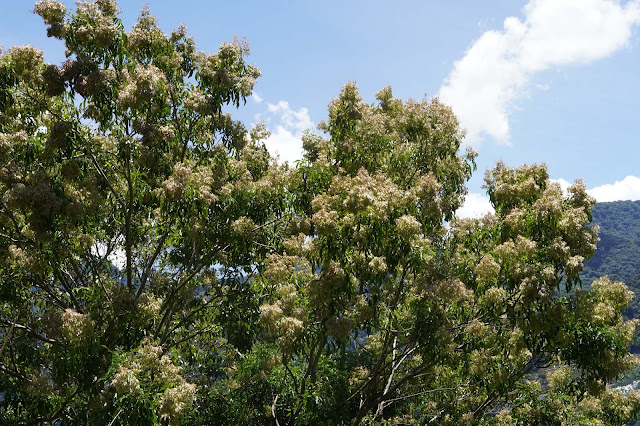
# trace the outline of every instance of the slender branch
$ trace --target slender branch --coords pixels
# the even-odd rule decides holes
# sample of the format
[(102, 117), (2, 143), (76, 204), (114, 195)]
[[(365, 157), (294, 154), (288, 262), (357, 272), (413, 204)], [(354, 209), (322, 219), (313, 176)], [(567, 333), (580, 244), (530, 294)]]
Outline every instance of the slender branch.
[(25, 375), (16, 370), (11, 369), (2, 363), (0, 363), (0, 371), (22, 381), (30, 382), (32, 380)]
[[(16, 329), (25, 331), (29, 335), (43, 342), (53, 344), (60, 344), (60, 342), (56, 340), (41, 335), (29, 327), (24, 325), (13, 322), (5, 322), (5, 324), (11, 326), (11, 330)], [(4, 344), (2, 349), (4, 351)], [(1, 350), (0, 353), (1, 356)]]
[(294, 389), (297, 395), (298, 393), (299, 395), (299, 390), (297, 380), (295, 375), (291, 370), (288, 364), (288, 361), (283, 359), (283, 364), (287, 373), (291, 376), (293, 383)]
[[(162, 235), (154, 252), (150, 258), (146, 266), (140, 279), (140, 286), (136, 295), (136, 298), (140, 297), (144, 290), (149, 276), (152, 270), (155, 261), (161, 252), (168, 237), (169, 231), (168, 228)], [(171, 220), (169, 226), (171, 226)]]
[(427, 390), (403, 396), (390, 399), (387, 400), (387, 406), (392, 403), (428, 394), (433, 393), (445, 391), (454, 391), (460, 388), (460, 386), (456, 387), (448, 387), (432, 389)]
[(95, 156), (92, 152), (88, 152), (88, 154), (91, 159), (94, 166), (100, 175), (104, 180), (107, 184), (112, 193), (115, 195), (116, 199), (120, 206), (123, 210), (123, 212), (126, 211), (126, 205), (121, 195), (116, 191), (111, 182), (102, 169), (99, 164)]
[(174, 298), (183, 287), (205, 267), (204, 263), (194, 269), (190, 274), (183, 278), (170, 294), (165, 301), (163, 308), (164, 312), (163, 316), (154, 334), (154, 338), (158, 336), (162, 327), (169, 318), (171, 314), (175, 302)]
[[(383, 392), (383, 397), (390, 393), (389, 392), (391, 385), (392, 385), (395, 374), (400, 367), (411, 353), (415, 351), (417, 347), (413, 347), (413, 348), (405, 352), (400, 358), (396, 364), (392, 366), (387, 383)], [(385, 401), (381, 401), (378, 406), (375, 417), (383, 413), (384, 409), (389, 404), (385, 404)], [(397, 337), (394, 340), (393, 358), (395, 359), (396, 355), (396, 349)]]
[[(387, 351), (390, 344), (393, 330), (390, 327), (385, 330), (385, 337), (380, 356), (371, 374), (369, 379), (353, 392), (350, 395), (345, 402), (349, 401), (362, 392), (366, 388), (370, 386), (377, 379), (379, 374), (388, 363), (385, 361), (388, 355)], [(404, 269), (393, 300), (389, 314), (389, 323), (391, 324), (393, 313), (399, 302), (400, 296), (403, 290), (406, 277), (408, 272), (409, 266), (407, 265)]]
[(70, 298), (73, 305), (78, 311), (82, 310), (79, 302), (75, 296), (71, 288), (63, 276), (60, 274), (61, 270), (57, 265), (52, 265), (53, 267), (52, 269), (55, 277), (61, 284)]
[(131, 177), (131, 168), (130, 149), (129, 149), (126, 161), (126, 177), (128, 189), (128, 203), (125, 209), (125, 241), (127, 288), (131, 290), (133, 285), (132, 266), (133, 259), (132, 250), (132, 232), (131, 228), (133, 204), (133, 185)]
[(177, 341), (173, 342), (171, 342), (165, 345), (164, 348), (167, 349), (171, 348), (200, 335), (211, 331), (215, 329), (216, 327), (217, 326), (212, 326), (201, 330), (199, 330)]
[(211, 302), (217, 300), (219, 296), (212, 297), (206, 302), (201, 306), (191, 312), (176, 325), (165, 333), (161, 339), (160, 344), (162, 345), (174, 331), (178, 329), (185, 324), (194, 316), (198, 313), (207, 308), (210, 307)]
[(271, 406), (272, 416), (276, 425), (276, 426), (280, 426), (279, 422), (277, 418), (276, 410), (276, 406), (279, 395), (280, 394), (276, 394), (274, 398)]

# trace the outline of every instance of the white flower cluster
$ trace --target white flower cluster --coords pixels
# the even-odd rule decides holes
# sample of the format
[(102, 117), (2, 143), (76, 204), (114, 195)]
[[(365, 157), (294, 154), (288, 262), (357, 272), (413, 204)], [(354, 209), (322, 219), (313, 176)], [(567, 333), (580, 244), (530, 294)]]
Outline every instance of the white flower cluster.
[(497, 166), (493, 169), (487, 171), (485, 175), (485, 186), (492, 195), (492, 200), (496, 206), (506, 206), (510, 208), (515, 207), (523, 203), (529, 203), (534, 201), (539, 198), (549, 178), (547, 170), (545, 165), (538, 165), (524, 166), (514, 169), (507, 166), (503, 162), (498, 162)]
[(338, 341), (343, 341), (347, 339), (353, 326), (353, 321), (347, 318), (341, 317), (332, 316), (325, 323), (327, 335), (332, 337)]
[(474, 271), (476, 278), (476, 282), (481, 285), (487, 285), (495, 283), (497, 279), (500, 272), (500, 265), (496, 261), (490, 254), (486, 254), (480, 261), (476, 267)]
[(256, 227), (254, 221), (250, 218), (243, 216), (234, 221), (231, 225), (231, 227), (235, 234), (241, 238), (248, 240), (253, 238), (253, 232)]
[(295, 301), (298, 295), (294, 285), (292, 284), (280, 288), (278, 292), (282, 298), (273, 304), (265, 304), (260, 307), (260, 321), (267, 326), (269, 330), (279, 336), (278, 343), (284, 353), (291, 353), (294, 343), (297, 338), (304, 330), (303, 311), (295, 308)]
[(138, 299), (137, 304), (138, 308), (144, 317), (152, 319), (156, 317), (159, 313), (162, 307), (162, 299), (149, 293), (143, 293)]
[(47, 30), (48, 36), (52, 36), (58, 38), (62, 38), (66, 28), (65, 21), (66, 8), (63, 3), (55, 0), (41, 0), (35, 3), (33, 12), (41, 16), (43, 20), (49, 27)]
[(153, 65), (137, 65), (134, 72), (125, 76), (125, 84), (121, 89), (118, 98), (121, 105), (124, 109), (131, 108), (137, 109), (153, 101), (157, 101), (164, 98), (162, 95), (166, 82), (166, 78), (163, 72), (158, 68)]
[(142, 10), (137, 22), (129, 33), (127, 39), (129, 47), (133, 52), (140, 53), (150, 49), (156, 44), (162, 45), (168, 41), (167, 37), (158, 27), (156, 17), (151, 15), (147, 4)]
[[(196, 386), (187, 382), (181, 375), (182, 371), (180, 367), (176, 366), (168, 355), (164, 354), (161, 347), (153, 344), (149, 339), (145, 339), (140, 347), (126, 356), (121, 362), (110, 383), (114, 390), (120, 395), (137, 395), (141, 392), (155, 391), (156, 388), (161, 388), (160, 392), (152, 396), (159, 405), (161, 418), (169, 424), (179, 424), (185, 409), (189, 407), (195, 398)], [(144, 387), (152, 385), (149, 390)]]
[(446, 302), (462, 302), (470, 299), (473, 295), (473, 291), (465, 286), (461, 280), (457, 278), (450, 278), (438, 281), (433, 286), (433, 293), (440, 299)]
[(164, 391), (160, 403), (160, 418), (165, 421), (167, 421), (169, 425), (177, 425), (182, 424), (181, 421), (182, 415), (185, 409), (191, 406), (195, 398), (196, 386), (197, 385), (185, 382), (181, 382), (178, 386), (170, 388)]
[(214, 85), (221, 88), (229, 90), (236, 90), (241, 96), (245, 97), (250, 95), (256, 80), (260, 76), (260, 72), (258, 68), (252, 65), (244, 65), (243, 57), (248, 54), (248, 44), (244, 41), (237, 40), (232, 43), (223, 43), (216, 54), (207, 55), (203, 53), (199, 55), (198, 59), (199, 67), (199, 75), (206, 85)]
[(324, 311), (326, 307), (330, 302), (332, 297), (332, 293), (346, 282), (347, 277), (345, 272), (338, 262), (331, 261), (327, 267), (323, 269), (323, 273), (319, 278), (308, 281), (306, 288), (310, 301), (312, 307)]
[(408, 242), (411, 242), (417, 237), (421, 234), (422, 226), (418, 220), (414, 216), (410, 215), (404, 215), (396, 219), (396, 228), (399, 236), (404, 240)]
[(189, 177), (192, 171), (191, 167), (184, 163), (178, 163), (174, 166), (172, 175), (162, 183), (163, 192), (164, 196), (170, 200), (177, 200), (181, 198)]
[(119, 12), (115, 1), (111, 0), (96, 0), (91, 2), (81, 1), (77, 1), (77, 13), (82, 19), (83, 24), (75, 29), (75, 39), (80, 43), (86, 45), (93, 43), (103, 48), (108, 48), (114, 45), (118, 41), (119, 33), (119, 29), (116, 24), (114, 18)]
[(61, 316), (61, 330), (64, 336), (68, 339), (73, 340), (87, 337), (93, 334), (94, 326), (94, 321), (89, 318), (88, 315), (79, 313), (73, 309), (67, 308)]
[(187, 95), (184, 99), (184, 104), (186, 108), (199, 114), (203, 115), (212, 114), (213, 110), (211, 102), (209, 98), (201, 91), (197, 89), (192, 89), (194, 90), (189, 91)]
[(28, 45), (16, 46), (11, 48), (7, 51), (6, 55), (10, 60), (14, 71), (18, 77), (29, 83), (38, 83), (42, 77), (41, 75), (44, 68), (43, 57), (43, 52), (35, 47)]
[(285, 283), (294, 272), (296, 266), (300, 263), (300, 259), (296, 256), (273, 254), (269, 254), (267, 257), (266, 267), (263, 274), (270, 284), (275, 285), (279, 285)]
[(41, 16), (46, 24), (51, 25), (63, 22), (65, 17), (66, 9), (65, 5), (61, 2), (54, 0), (40, 0), (35, 3), (33, 12)]

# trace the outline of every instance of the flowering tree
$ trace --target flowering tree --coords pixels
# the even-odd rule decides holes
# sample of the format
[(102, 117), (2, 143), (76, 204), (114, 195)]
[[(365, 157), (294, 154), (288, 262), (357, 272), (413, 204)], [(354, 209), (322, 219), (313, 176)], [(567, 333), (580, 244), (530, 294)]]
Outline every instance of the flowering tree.
[[(594, 201), (579, 180), (564, 197), (559, 185), (550, 183), (545, 166), (525, 166), (514, 170), (500, 163), (485, 175), (486, 187), (496, 212), (481, 219), (455, 220), (454, 213), (462, 202), (475, 153), (458, 154), (462, 134), (450, 109), (436, 101), (403, 103), (393, 98), (389, 88), (379, 92), (374, 106), (362, 102), (354, 85), (349, 83), (329, 107), (329, 121), (320, 126), (330, 137), (305, 136), (305, 160), (291, 173), (288, 186), (297, 206), (293, 225), (284, 236), (280, 250), (269, 255), (252, 287), (262, 298), (260, 321), (264, 329), (250, 353), (225, 355), (227, 381), (218, 381), (209, 395), (212, 409), (204, 416), (226, 413), (226, 422), (272, 421), (277, 424), (356, 424), (383, 421), (417, 424), (623, 424), (640, 411), (640, 396), (634, 392), (626, 396), (608, 389), (605, 384), (637, 363), (628, 352), (637, 322), (625, 320), (621, 312), (633, 295), (623, 284), (601, 278), (588, 293), (578, 287), (583, 260), (595, 251), (596, 229), (588, 225)], [(543, 384), (530, 380), (528, 374), (546, 370), (551, 372)], [(243, 411), (233, 402), (242, 400)]]
[[(329, 106), (329, 120), (320, 126), (327, 138), (308, 133), (304, 139), (305, 156), (294, 169), (273, 162), (261, 141), (268, 135), (262, 125), (250, 131), (223, 111), (244, 101), (260, 72), (243, 60), (249, 49), (241, 41), (223, 45), (215, 55), (198, 52), (183, 27), (166, 36), (146, 9), (129, 32), (122, 27), (114, 0), (81, 1), (72, 13), (55, 0), (35, 3), (52, 36), (65, 40), (68, 59), (62, 66), (44, 64), (41, 52), (29, 46), (11, 48), (0, 56), (0, 316), (0, 424), (354, 424), (380, 422), (458, 424), (623, 424), (640, 411), (640, 396), (614, 392), (605, 385), (636, 363), (627, 351), (636, 328), (620, 314), (633, 296), (623, 284), (600, 279), (589, 292), (580, 289), (578, 273), (595, 246), (596, 229), (588, 225), (593, 202), (579, 181), (566, 197), (549, 179), (544, 165), (511, 169), (500, 163), (484, 179), (496, 213), (477, 220), (456, 220), (454, 213), (462, 204), (476, 153), (458, 153), (463, 135), (451, 110), (436, 100), (422, 102), (394, 100), (390, 89), (381, 90), (374, 105), (363, 103), (354, 84), (348, 84)], [(533, 372), (550, 371), (542, 384), (530, 379)]]
[(261, 139), (266, 134), (260, 127), (251, 132), (223, 111), (226, 106), (239, 106), (250, 93), (260, 71), (243, 60), (249, 49), (243, 42), (224, 43), (214, 55), (198, 52), (182, 26), (168, 36), (157, 27), (156, 20), (145, 9), (130, 32), (123, 29), (114, 0), (79, 2), (76, 10), (68, 13), (61, 2), (42, 0), (34, 8), (49, 26), (48, 34), (65, 41), (68, 59), (62, 66), (44, 64), (42, 52), (30, 46), (14, 47), (0, 55), (0, 252), (0, 423), (42, 423), (60, 420), (90, 424), (106, 424), (115, 420), (123, 424), (176, 423), (194, 399), (196, 386), (172, 349), (200, 333), (214, 333), (222, 326), (241, 348), (250, 316), (241, 316), (255, 302), (242, 296), (246, 289), (231, 278), (244, 266), (249, 274), (256, 260), (267, 253), (272, 228), (267, 222), (282, 214), (282, 189)]

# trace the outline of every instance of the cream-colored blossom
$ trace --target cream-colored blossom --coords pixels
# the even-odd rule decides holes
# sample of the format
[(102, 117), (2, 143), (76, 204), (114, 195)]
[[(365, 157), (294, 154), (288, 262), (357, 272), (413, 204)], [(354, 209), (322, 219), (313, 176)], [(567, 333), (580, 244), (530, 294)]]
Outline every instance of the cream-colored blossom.
[(252, 219), (245, 216), (239, 218), (232, 223), (231, 227), (235, 234), (242, 238), (247, 239), (251, 239), (253, 235), (253, 232), (256, 226)]
[(63, 23), (65, 17), (66, 9), (65, 5), (61, 2), (54, 0), (40, 0), (35, 3), (33, 12), (41, 16), (46, 24), (51, 25), (59, 24)]
[(355, 317), (356, 321), (361, 324), (364, 323), (372, 318), (374, 313), (373, 309), (367, 300), (363, 295), (359, 295), (354, 305)]
[(155, 318), (161, 310), (162, 306), (162, 299), (153, 295), (149, 293), (143, 293), (138, 299), (138, 308), (142, 312), (143, 316), (150, 318)]
[(410, 215), (404, 215), (396, 219), (396, 229), (399, 236), (403, 239), (408, 242), (412, 241), (415, 238), (420, 235), (422, 228), (421, 224), (414, 216)]
[(565, 265), (565, 271), (569, 277), (575, 277), (582, 271), (584, 262), (584, 256), (577, 255), (568, 258)]
[(300, 320), (296, 318), (288, 316), (285, 316), (280, 318), (277, 324), (277, 327), (280, 334), (290, 340), (295, 339), (304, 329), (304, 323)]
[(325, 325), (326, 329), (327, 335), (332, 337), (339, 341), (343, 341), (347, 339), (353, 326), (352, 320), (345, 318), (333, 316), (327, 320)]
[(512, 230), (517, 232), (522, 230), (526, 222), (526, 212), (518, 208), (514, 208), (506, 215), (504, 221)]
[(183, 382), (177, 386), (166, 389), (163, 393), (160, 403), (160, 418), (172, 425), (176, 425), (181, 424), (182, 416), (184, 412), (194, 401), (196, 392), (196, 387), (194, 384)]
[(484, 323), (474, 318), (466, 327), (466, 331), (469, 335), (480, 338), (484, 336), (487, 332), (488, 328)]
[(113, 46), (118, 42), (119, 38), (119, 29), (115, 23), (112, 19), (107, 18), (98, 20), (93, 30), (94, 37), (95, 41), (99, 46), (107, 48)]
[(302, 256), (308, 254), (308, 249), (310, 248), (307, 243), (307, 236), (303, 233), (298, 233), (297, 235), (293, 235), (283, 240), (283, 246), (287, 251), (287, 252), (298, 256)]
[(213, 113), (212, 105), (208, 97), (202, 92), (196, 89), (192, 89), (187, 95), (184, 99), (184, 104), (186, 108), (202, 115), (205, 115)]
[(376, 274), (383, 274), (387, 272), (387, 265), (383, 256), (376, 256), (372, 257), (368, 264), (369, 267), (372, 272)]
[(474, 270), (476, 277), (476, 283), (484, 285), (494, 283), (497, 278), (500, 272), (501, 267), (490, 254), (486, 254), (480, 261)]
[(362, 385), (365, 381), (369, 379), (370, 371), (366, 367), (360, 366), (355, 366), (351, 372), (348, 382), (349, 386), (356, 388)]
[(116, 0), (95, 0), (95, 2), (102, 14), (111, 17), (116, 16), (119, 11)]
[(164, 196), (170, 200), (177, 200), (181, 198), (187, 183), (187, 180), (193, 170), (185, 163), (178, 163), (174, 166), (172, 175), (162, 183), (163, 191)]
[(273, 254), (267, 255), (266, 267), (264, 273), (265, 278), (273, 284), (279, 284), (285, 282), (295, 270), (295, 266), (299, 263), (299, 259), (295, 256)]
[(526, 257), (530, 259), (534, 257), (537, 246), (536, 242), (525, 237), (521, 235), (517, 235), (515, 242), (515, 245), (518, 255)]
[(271, 330), (275, 330), (278, 321), (282, 315), (283, 311), (281, 307), (277, 304), (266, 304), (259, 307), (260, 314), (260, 321), (267, 325)]
[(278, 303), (282, 306), (283, 310), (288, 312), (292, 312), (294, 305), (298, 297), (298, 293), (295, 284), (291, 283), (290, 284), (286, 284), (278, 288), (277, 292), (280, 298)]
[(518, 254), (518, 251), (515, 244), (512, 240), (509, 240), (499, 245), (494, 249), (494, 253), (501, 262), (502, 263), (507, 262), (511, 262), (515, 261)]
[(137, 65), (135, 71), (128, 78), (119, 93), (118, 98), (123, 108), (138, 108), (147, 103), (161, 99), (164, 88), (166, 82), (166, 78), (161, 70), (153, 65)]
[(498, 307), (508, 298), (508, 294), (504, 288), (498, 287), (491, 287), (486, 290), (481, 299), (482, 304), (488, 307)]
[(69, 339), (74, 339), (86, 337), (93, 333), (94, 323), (86, 314), (82, 314), (68, 307), (61, 316), (62, 324), (62, 333)]
[(634, 296), (633, 292), (627, 288), (627, 287), (624, 283), (616, 281), (617, 282), (612, 281), (607, 277), (596, 279), (592, 284), (592, 291), (596, 292), (604, 302), (612, 306), (617, 311), (624, 309), (631, 301)]
[(322, 235), (328, 235), (332, 234), (335, 230), (337, 225), (338, 216), (338, 212), (334, 210), (328, 211), (323, 209), (318, 211), (313, 215), (312, 220), (316, 227), (319, 234)]
[(615, 318), (616, 312), (614, 308), (611, 304), (601, 302), (596, 304), (593, 308), (593, 318), (603, 323), (608, 323)]
[(582, 179), (577, 179), (573, 185), (569, 187), (570, 199), (572, 205), (579, 208), (581, 207), (586, 211), (591, 211), (596, 202), (595, 198), (591, 196), (587, 193), (586, 186)]
[(533, 208), (538, 217), (550, 218), (555, 218), (559, 217), (562, 211), (562, 206), (563, 200), (562, 191), (560, 185), (555, 183), (550, 183), (539, 199), (534, 203)]
[(140, 381), (136, 376), (137, 370), (121, 366), (118, 371), (114, 376), (110, 383), (114, 388), (118, 394), (122, 395), (132, 393), (136, 393), (140, 391)]
[(43, 52), (30, 45), (25, 45), (23, 46), (16, 46), (9, 49), (7, 55), (10, 57), (13, 68), (16, 74), (28, 82), (35, 82), (40, 80), (43, 66)]
[(472, 290), (468, 289), (460, 279), (456, 278), (448, 278), (437, 282), (434, 284), (433, 289), (434, 293), (443, 300), (449, 302), (458, 302), (468, 300), (472, 295)]

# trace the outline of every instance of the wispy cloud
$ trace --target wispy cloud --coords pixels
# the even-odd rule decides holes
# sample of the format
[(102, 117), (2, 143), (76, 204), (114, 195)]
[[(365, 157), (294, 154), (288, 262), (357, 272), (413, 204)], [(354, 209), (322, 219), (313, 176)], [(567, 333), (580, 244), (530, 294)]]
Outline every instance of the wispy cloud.
[(640, 0), (634, 0), (622, 5), (619, 0), (531, 0), (524, 8), (524, 20), (514, 17), (505, 18), (503, 30), (487, 31), (471, 45), (463, 58), (456, 62), (440, 91), (440, 98), (453, 107), (468, 135), (468, 142), (476, 145), (486, 134), (503, 143), (509, 144), (509, 116), (514, 107), (514, 101), (526, 94), (532, 77), (535, 73), (554, 67), (574, 63), (585, 63), (606, 57), (626, 45), (631, 36), (633, 26), (640, 22)]
[(255, 91), (253, 94), (252, 92), (251, 98), (255, 103), (259, 104), (263, 102), (263, 98), (258, 94)]
[(259, 115), (259, 118), (265, 119), (268, 128), (271, 132), (271, 136), (264, 142), (267, 148), (272, 155), (278, 155), (281, 162), (287, 161), (291, 163), (302, 157), (302, 135), (305, 130), (314, 128), (315, 126), (309, 116), (307, 108), (301, 108), (297, 110), (292, 109), (287, 102), (282, 100), (275, 104), (268, 103), (267, 108), (267, 112)]

